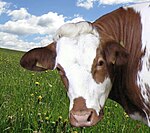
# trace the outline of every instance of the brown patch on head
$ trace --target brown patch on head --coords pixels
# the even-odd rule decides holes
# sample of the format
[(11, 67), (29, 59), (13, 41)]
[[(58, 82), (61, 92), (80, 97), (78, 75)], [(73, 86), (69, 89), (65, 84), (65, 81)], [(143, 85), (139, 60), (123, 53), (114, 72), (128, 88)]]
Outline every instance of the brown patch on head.
[(94, 60), (92, 67), (92, 73), (94, 80), (98, 83), (102, 83), (106, 77), (110, 76), (111, 79), (115, 78), (113, 76), (113, 71), (116, 65), (117, 66), (122, 66), (126, 64), (127, 64), (128, 60), (128, 54), (125, 48), (120, 44), (114, 41), (109, 41), (111, 42), (106, 42), (105, 45), (99, 47), (96, 52), (96, 58)]
[(101, 51), (99, 47), (96, 52), (96, 56), (93, 62), (92, 69), (92, 75), (94, 79), (97, 83), (101, 83), (104, 82), (105, 79), (108, 75), (107, 69), (106, 62), (104, 59), (102, 53), (101, 55)]

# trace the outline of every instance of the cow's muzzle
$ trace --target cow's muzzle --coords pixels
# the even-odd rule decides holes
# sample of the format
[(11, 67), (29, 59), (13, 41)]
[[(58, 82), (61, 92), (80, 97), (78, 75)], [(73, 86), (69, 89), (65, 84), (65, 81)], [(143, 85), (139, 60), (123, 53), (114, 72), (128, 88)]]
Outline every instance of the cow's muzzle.
[(86, 108), (88, 109), (76, 111), (72, 110), (70, 112), (70, 122), (72, 126), (79, 127), (89, 127), (94, 125), (98, 123), (103, 117), (103, 110), (101, 110), (98, 116), (96, 112), (94, 109), (90, 109)]
[(77, 97), (79, 98), (75, 98), (73, 102), (74, 102), (73, 107), (70, 111), (70, 122), (72, 126), (79, 127), (87, 127), (92, 126), (96, 124), (102, 119), (103, 115), (103, 111), (102, 107), (101, 110), (99, 114), (97, 114), (96, 110), (92, 108), (87, 108), (86, 104), (86, 100), (82, 97)]

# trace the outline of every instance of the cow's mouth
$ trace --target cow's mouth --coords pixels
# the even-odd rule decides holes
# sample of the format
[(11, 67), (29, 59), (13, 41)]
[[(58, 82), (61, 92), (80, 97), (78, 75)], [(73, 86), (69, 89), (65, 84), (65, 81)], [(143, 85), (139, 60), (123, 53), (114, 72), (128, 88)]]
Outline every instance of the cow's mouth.
[(77, 127), (89, 127), (97, 124), (103, 117), (104, 113), (103, 114), (103, 109), (100, 110), (102, 111), (100, 111), (98, 116), (96, 112), (94, 109), (86, 109), (88, 110), (79, 111), (75, 111), (71, 110), (70, 113), (70, 122), (72, 126)]

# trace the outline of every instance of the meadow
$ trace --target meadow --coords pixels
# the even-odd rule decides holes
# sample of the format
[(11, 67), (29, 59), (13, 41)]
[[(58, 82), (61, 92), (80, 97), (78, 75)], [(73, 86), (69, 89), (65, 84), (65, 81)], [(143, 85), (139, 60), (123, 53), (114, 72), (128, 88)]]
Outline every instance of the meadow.
[(38, 73), (34, 72), (28, 71), (20, 67), (19, 63), (20, 59), (24, 52), (11, 51), (13, 50), (0, 49), (0, 133), (150, 133), (150, 128), (140, 122), (130, 119), (128, 115), (124, 111), (120, 105), (113, 101), (107, 99), (106, 105), (104, 110), (105, 114), (103, 119), (95, 126), (87, 128), (75, 128), (70, 125), (68, 120), (69, 100), (63, 85), (57, 72), (58, 71), (47, 71)]

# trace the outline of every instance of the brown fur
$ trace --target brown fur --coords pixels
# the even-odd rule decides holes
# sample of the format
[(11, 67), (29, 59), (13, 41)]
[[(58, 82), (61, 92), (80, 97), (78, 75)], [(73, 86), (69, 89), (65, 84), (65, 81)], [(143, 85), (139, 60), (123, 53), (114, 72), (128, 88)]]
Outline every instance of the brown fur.
[[(95, 59), (94, 60), (92, 67), (92, 74), (94, 79), (97, 83), (101, 83), (106, 79), (104, 78), (108, 77), (108, 71), (107, 73), (106, 63), (101, 54), (98, 48), (97, 50), (97, 54)], [(100, 66), (99, 61), (103, 62), (103, 64), (102, 62)]]
[[(111, 79), (114, 79), (112, 89), (110, 93), (109, 98), (113, 99), (119, 103), (123, 106), (127, 113), (132, 113), (135, 111), (139, 112), (141, 115), (145, 116), (144, 112), (142, 110), (144, 107), (141, 96), (140, 91), (140, 90), (137, 85), (136, 79), (137, 73), (140, 68), (140, 60), (144, 53), (145, 52), (140, 50), (142, 45), (141, 40), (142, 27), (140, 21), (141, 19), (139, 14), (134, 12), (134, 10), (130, 8), (126, 10), (122, 8), (119, 8), (119, 9), (112, 12), (100, 18), (93, 23), (93, 26), (97, 27), (97, 29), (99, 33), (101, 38), (100, 51), (105, 59), (106, 61), (108, 57), (110, 61), (111, 60), (115, 58), (110, 53), (106, 55), (105, 56), (106, 50), (105, 48), (113, 44), (110, 42), (116, 42), (116, 43), (120, 48), (122, 45), (122, 49), (128, 53), (129, 53), (128, 62), (122, 66), (113, 63), (109, 64), (107, 61), (107, 68), (111, 77)], [(128, 55), (124, 54), (124, 60), (127, 56)], [(121, 60), (117, 62), (119, 63)]]
[(74, 99), (74, 103), (73, 108), (72, 110), (76, 112), (77, 111), (82, 111), (87, 109), (85, 99), (81, 97)]
[(69, 86), (69, 82), (67, 77), (66, 76), (65, 72), (63, 68), (60, 64), (57, 64), (57, 69), (60, 75), (61, 79), (62, 80), (64, 85), (65, 85), (66, 90), (68, 91)]

